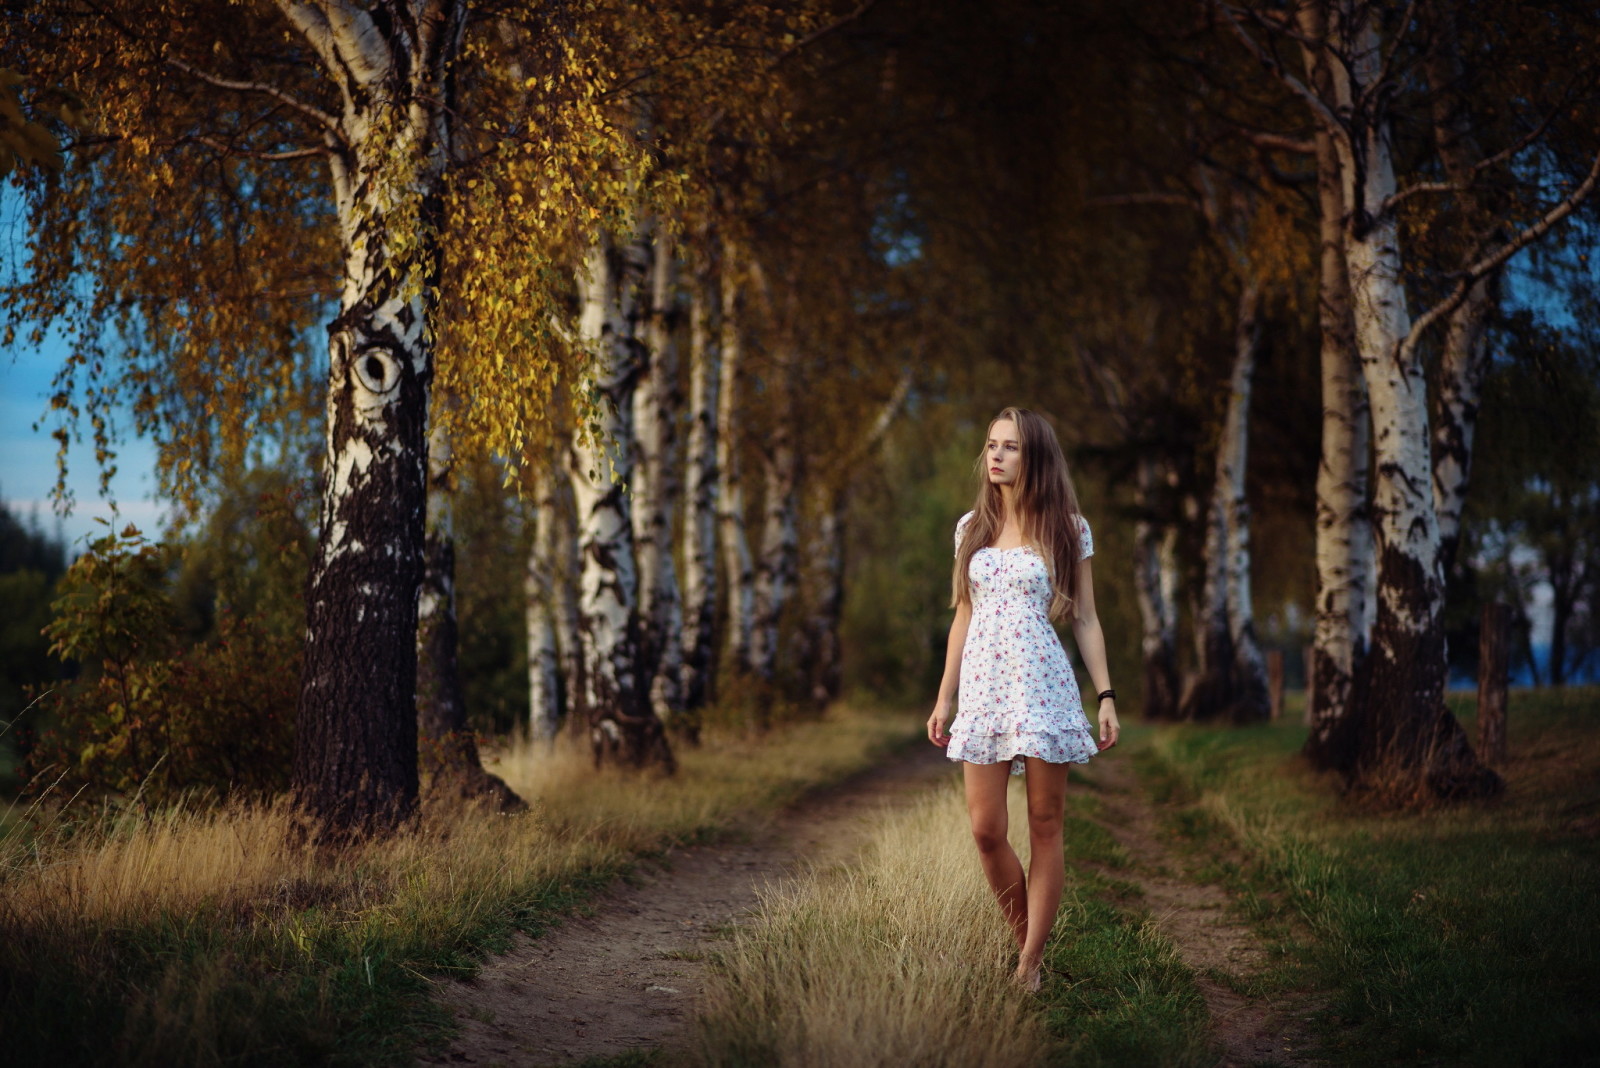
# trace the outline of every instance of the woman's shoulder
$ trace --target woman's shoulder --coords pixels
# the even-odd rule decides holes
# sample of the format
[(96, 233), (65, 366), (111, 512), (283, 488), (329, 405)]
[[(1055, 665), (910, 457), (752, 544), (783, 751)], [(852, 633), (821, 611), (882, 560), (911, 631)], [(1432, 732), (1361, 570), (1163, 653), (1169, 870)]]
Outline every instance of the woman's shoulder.
[(956, 550), (959, 552), (964, 534), (967, 527), (975, 514), (973, 511), (968, 511), (959, 518), (955, 526), (954, 533), (954, 541)]
[(1073, 518), (1079, 533), (1080, 550), (1079, 555), (1080, 559), (1094, 555), (1094, 542), (1089, 523), (1086, 517), (1080, 513), (1074, 513)]

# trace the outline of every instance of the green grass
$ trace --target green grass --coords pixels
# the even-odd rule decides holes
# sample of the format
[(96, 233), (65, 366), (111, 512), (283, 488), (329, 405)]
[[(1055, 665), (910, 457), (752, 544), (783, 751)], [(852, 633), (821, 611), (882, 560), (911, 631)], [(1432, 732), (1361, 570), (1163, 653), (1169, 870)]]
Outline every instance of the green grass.
[[(1218, 857), (1208, 873), (1240, 894), (1245, 914), (1296, 958), (1279, 973), (1278, 982), (1311, 981), (1329, 994), (1321, 1021), (1325, 1055), (1340, 1064), (1580, 1065), (1600, 1063), (1600, 770), (1600, 689), (1514, 693), (1510, 696), (1508, 793), (1499, 800), (1413, 814), (1370, 812), (1339, 799), (1336, 780), (1314, 774), (1297, 755), (1305, 731), (1289, 724), (1234, 730), (1161, 728), (1139, 758), (1144, 779), (1168, 811), (1170, 828), (1198, 854)], [(1470, 696), (1454, 701), (1470, 735), (1474, 730)], [(1243, 860), (1226, 860), (1228, 846)]]
[(1155, 928), (1142, 904), (1139, 887), (1115, 874), (1130, 867), (1129, 857), (1105, 829), (1091, 821), (1098, 806), (1093, 796), (1078, 788), (1070, 792), (1063, 837), (1069, 868), (1067, 889), (1046, 954), (1047, 978), (1041, 993), (1054, 1046), (1050, 1063), (1075, 1066), (1207, 1066), (1216, 1064), (1217, 1052), (1207, 1036), (1208, 1013), (1191, 973), (1168, 940)]

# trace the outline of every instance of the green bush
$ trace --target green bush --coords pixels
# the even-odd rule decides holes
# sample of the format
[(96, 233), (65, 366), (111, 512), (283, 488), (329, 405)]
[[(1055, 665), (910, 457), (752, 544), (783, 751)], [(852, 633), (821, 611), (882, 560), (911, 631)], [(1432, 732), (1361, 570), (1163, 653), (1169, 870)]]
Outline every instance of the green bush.
[(46, 695), (40, 709), (51, 726), (44, 731), (25, 768), (31, 791), (62, 790), (166, 804), (184, 793), (263, 796), (282, 790), (288, 782), (300, 657), (300, 639), (222, 606), (213, 633), (206, 641), (186, 646), (169, 588), (176, 552), (171, 546), (148, 542), (133, 526), (95, 541), (62, 578), (47, 633), (53, 654), (82, 664), (81, 678)]

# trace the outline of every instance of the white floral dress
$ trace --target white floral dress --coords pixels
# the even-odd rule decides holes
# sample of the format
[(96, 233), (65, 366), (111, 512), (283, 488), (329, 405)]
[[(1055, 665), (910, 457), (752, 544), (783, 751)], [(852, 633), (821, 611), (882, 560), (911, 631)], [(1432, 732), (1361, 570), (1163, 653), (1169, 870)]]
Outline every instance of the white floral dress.
[[(972, 614), (961, 661), (957, 715), (949, 728), (948, 758), (984, 765), (1010, 760), (1012, 775), (1024, 772), (1024, 755), (1055, 763), (1086, 763), (1099, 751), (1086, 716), (1072, 665), (1047, 616), (1052, 594), (1045, 562), (1030, 545), (1010, 549), (980, 548), (971, 557), (968, 576), (972, 600)], [(1088, 524), (1080, 515), (1082, 558), (1093, 555), (1093, 540)], [(972, 512), (959, 519), (954, 535), (958, 551)]]

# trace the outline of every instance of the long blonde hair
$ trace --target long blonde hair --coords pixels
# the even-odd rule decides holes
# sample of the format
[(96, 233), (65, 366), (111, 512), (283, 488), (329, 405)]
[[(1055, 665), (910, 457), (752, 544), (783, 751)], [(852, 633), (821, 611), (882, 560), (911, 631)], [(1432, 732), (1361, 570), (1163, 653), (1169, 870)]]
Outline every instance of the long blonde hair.
[[(1024, 538), (1046, 562), (1053, 594), (1048, 614), (1053, 622), (1070, 617), (1075, 609), (1077, 592), (1077, 565), (1080, 559), (1081, 520), (1077, 500), (1064, 455), (1056, 435), (1049, 423), (1037, 413), (1022, 408), (1006, 407), (988, 425), (1011, 419), (1018, 430), (1019, 470), (1013, 497)], [(972, 556), (997, 538), (1004, 527), (1005, 509), (1001, 489), (987, 477), (987, 441), (974, 466), (980, 481), (975, 502), (957, 551), (952, 578), (952, 608), (971, 601), (968, 573)]]

